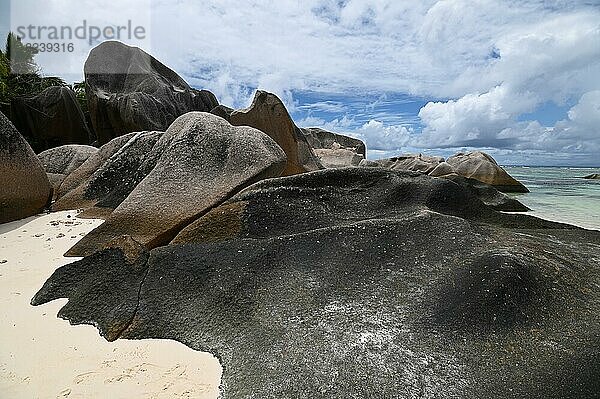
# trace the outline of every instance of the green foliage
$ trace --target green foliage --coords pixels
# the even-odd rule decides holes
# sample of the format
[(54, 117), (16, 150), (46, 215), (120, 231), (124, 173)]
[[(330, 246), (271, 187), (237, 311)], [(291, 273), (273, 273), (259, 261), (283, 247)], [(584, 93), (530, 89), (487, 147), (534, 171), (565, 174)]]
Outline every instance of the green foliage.
[(71, 89), (75, 92), (76, 97), (84, 113), (88, 113), (87, 100), (85, 88), (85, 82), (76, 82), (71, 85)]
[(19, 37), (12, 33), (9, 33), (6, 40), (4, 51), (0, 50), (0, 107), (4, 110), (8, 109), (12, 100), (17, 97), (36, 95), (47, 88), (53, 86), (66, 86), (66, 82), (62, 79), (57, 77), (45, 77), (41, 75), (41, 71), (39, 67), (35, 62), (35, 55), (39, 52), (35, 48), (24, 45)]

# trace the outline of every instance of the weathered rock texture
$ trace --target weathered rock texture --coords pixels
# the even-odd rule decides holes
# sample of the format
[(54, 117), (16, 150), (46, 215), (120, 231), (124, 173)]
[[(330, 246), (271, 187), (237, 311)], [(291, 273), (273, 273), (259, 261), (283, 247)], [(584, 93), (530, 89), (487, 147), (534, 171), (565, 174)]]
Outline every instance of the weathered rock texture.
[(582, 178), (587, 179), (600, 179), (600, 174), (591, 174), (589, 175), (588, 175)]
[(352, 166), (358, 166), (362, 160), (366, 158), (366, 146), (361, 140), (323, 130), (319, 128), (302, 128), (301, 130), (305, 137), (324, 167), (329, 168)]
[(479, 201), (472, 192), (451, 181), (382, 169), (347, 168), (327, 170), (257, 183), (199, 219), (171, 244), (129, 261), (123, 251), (109, 249), (57, 270), (32, 301), (35, 305), (66, 296), (70, 299), (59, 315), (75, 323), (95, 323), (107, 339), (169, 338), (217, 355), (224, 367), (222, 398), (279, 398), (283, 397), (372, 398), (596, 398), (600, 388), (600, 290), (600, 234), (524, 216), (498, 213)]
[(446, 162), (440, 162), (434, 169), (428, 173), (431, 176), (436, 177), (440, 177), (453, 174), (457, 174), (453, 167)]
[(221, 117), (229, 122), (231, 114), (235, 111), (231, 108), (223, 105), (218, 105), (209, 112), (213, 114)]
[(119, 42), (109, 41), (101, 44), (92, 50), (85, 64), (86, 91), (91, 120), (100, 144), (104, 144), (116, 137), (128, 133), (148, 130), (163, 131), (179, 116), (191, 111), (209, 111), (219, 104), (213, 94), (205, 90), (199, 91), (192, 88), (172, 70), (139, 48), (131, 47)]
[(361, 140), (354, 138), (331, 132), (318, 128), (303, 128), (302, 131), (312, 148), (319, 149), (330, 149), (335, 143), (339, 144), (342, 148), (354, 149), (356, 153), (366, 158), (366, 145)]
[(40, 213), (49, 202), (52, 194), (52, 189), (42, 165), (30, 146), (4, 114), (0, 113), (0, 181), (2, 185), (0, 192), (0, 224), (28, 217)]
[[(92, 155), (79, 167), (68, 175), (59, 187), (56, 197), (58, 198), (57, 202), (53, 204), (53, 210), (57, 211), (84, 208), (92, 205), (84, 201), (83, 195), (85, 186), (88, 180), (102, 165), (116, 153), (130, 140), (138, 133), (130, 133), (114, 139), (108, 143), (99, 148), (99, 150)], [(78, 191), (71, 192), (78, 189)]]
[(31, 97), (14, 99), (11, 103), (11, 117), (16, 127), (28, 140), (36, 153), (47, 149), (68, 144), (90, 144), (93, 140), (93, 135), (88, 128), (84, 114), (71, 88), (54, 86), (46, 89), (36, 96)]
[(444, 162), (444, 158), (435, 156), (431, 156), (420, 154), (406, 154), (401, 156), (384, 159), (373, 160), (373, 162), (378, 165), (371, 164), (362, 166), (378, 166), (392, 170), (405, 171), (413, 171), (427, 174), (433, 171), (440, 163)]
[[(102, 199), (106, 206), (118, 205), (103, 224), (89, 234), (67, 253), (72, 256), (85, 256), (103, 248), (108, 242), (125, 235), (150, 248), (168, 243), (180, 230), (196, 218), (233, 195), (241, 189), (262, 179), (280, 176), (286, 161), (285, 154), (275, 142), (262, 132), (250, 127), (234, 127), (220, 117), (207, 113), (193, 112), (178, 118), (160, 138), (138, 167), (132, 168), (125, 166), (126, 170), (140, 170), (140, 177), (127, 186), (133, 191), (107, 190), (102, 183), (108, 181), (108, 188), (114, 187), (109, 183), (117, 178), (123, 168), (121, 158), (114, 165), (101, 171), (103, 178), (94, 180), (95, 186), (89, 185), (86, 189), (102, 193), (111, 192)], [(128, 155), (125, 160), (133, 158)]]
[(140, 132), (135, 134), (98, 167), (82, 184), (62, 197), (55, 205), (55, 209), (84, 209), (80, 217), (107, 218), (118, 205), (125, 200), (133, 190), (146, 176), (155, 165), (145, 162), (157, 141), (164, 134), (160, 132)]
[(446, 162), (453, 167), (457, 174), (466, 177), (475, 179), (491, 185), (504, 192), (530, 192), (525, 186), (513, 178), (502, 168), (498, 164), (489, 154), (479, 151), (464, 153), (459, 153), (449, 158)]
[(287, 164), (283, 174), (285, 176), (318, 170), (323, 168), (306, 139), (300, 130), (294, 123), (281, 100), (273, 94), (262, 91), (257, 91), (250, 107), (246, 109), (233, 111), (228, 119), (234, 126), (249, 126), (260, 130), (272, 138), (284, 151), (287, 157)]
[(49, 178), (56, 194), (60, 185), (68, 175), (74, 171), (84, 163), (87, 159), (99, 150), (95, 147), (84, 145), (66, 145), (57, 147), (41, 152), (38, 156)]
[(454, 174), (443, 175), (445, 179), (452, 181), (470, 191), (476, 196), (485, 204), (498, 211), (517, 212), (526, 212), (530, 209), (517, 200), (506, 195), (500, 192), (492, 186), (474, 179), (465, 178), (465, 177)]

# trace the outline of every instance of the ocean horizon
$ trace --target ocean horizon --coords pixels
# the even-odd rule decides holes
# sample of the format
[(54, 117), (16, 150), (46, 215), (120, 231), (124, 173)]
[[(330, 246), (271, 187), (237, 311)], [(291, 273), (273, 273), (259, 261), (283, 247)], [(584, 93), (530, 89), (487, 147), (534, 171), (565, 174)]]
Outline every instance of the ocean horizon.
[(512, 176), (521, 182), (529, 189), (531, 193), (519, 194), (510, 194), (510, 196), (518, 200), (531, 209), (528, 214), (548, 220), (570, 224), (587, 229), (600, 230), (600, 181), (592, 179), (583, 179), (584, 176), (600, 171), (599, 167), (545, 166), (504, 166), (505, 170)]

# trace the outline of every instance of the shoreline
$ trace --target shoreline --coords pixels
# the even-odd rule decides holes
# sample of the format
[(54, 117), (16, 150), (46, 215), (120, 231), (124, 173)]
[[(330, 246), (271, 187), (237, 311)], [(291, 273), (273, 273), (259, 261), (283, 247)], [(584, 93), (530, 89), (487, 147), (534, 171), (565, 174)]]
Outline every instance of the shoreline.
[(30, 305), (30, 300), (57, 268), (81, 258), (66, 258), (61, 255), (102, 221), (95, 219), (78, 219), (76, 210), (40, 215), (0, 225), (0, 301), (2, 305), (0, 339), (3, 349), (0, 354), (0, 391), (9, 398), (92, 398), (101, 393), (102, 397), (121, 398), (218, 398), (222, 370), (218, 360), (210, 354), (196, 351), (176, 341), (152, 339), (136, 341), (120, 340), (110, 343), (100, 336), (96, 328), (90, 325), (73, 326), (67, 321), (57, 317), (58, 310), (68, 301), (63, 299), (35, 307)]

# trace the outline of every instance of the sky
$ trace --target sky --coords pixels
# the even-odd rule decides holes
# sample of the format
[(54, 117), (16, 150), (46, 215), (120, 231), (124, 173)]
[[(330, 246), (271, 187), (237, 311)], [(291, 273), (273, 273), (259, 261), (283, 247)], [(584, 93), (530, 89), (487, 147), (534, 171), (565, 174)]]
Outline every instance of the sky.
[[(4, 5), (0, 34), (23, 24), (76, 26), (84, 19), (90, 24), (105, 25), (124, 24), (128, 19), (145, 28), (145, 40), (122, 40), (143, 48), (184, 77), (192, 86), (213, 91), (221, 103), (237, 108), (249, 106), (256, 88), (273, 92), (282, 99), (299, 127), (316, 126), (357, 137), (367, 142), (370, 159), (414, 152), (448, 156), (458, 151), (482, 148), (503, 164), (536, 165), (600, 166), (600, 0), (528, 0), (408, 0), (278, 0), (266, 1), (214, 0), (136, 0), (121, 2), (98, 0), (0, 0)], [(40, 59), (45, 73), (61, 75), (71, 80), (79, 79), (87, 53), (99, 40), (77, 43), (77, 50), (70, 54), (44, 54)]]

